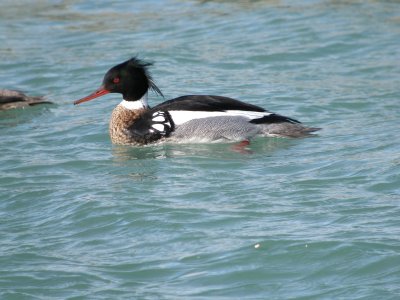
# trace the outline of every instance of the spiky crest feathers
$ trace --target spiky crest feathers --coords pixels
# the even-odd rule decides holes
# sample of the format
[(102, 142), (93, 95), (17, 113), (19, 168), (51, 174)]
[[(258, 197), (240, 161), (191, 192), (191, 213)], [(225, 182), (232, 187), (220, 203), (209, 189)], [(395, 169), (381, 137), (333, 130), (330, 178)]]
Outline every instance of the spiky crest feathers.
[(153, 65), (153, 62), (148, 62), (141, 60), (135, 56), (125, 62), (127, 64), (128, 68), (133, 68), (143, 70), (144, 74), (146, 77), (148, 81), (149, 89), (153, 90), (155, 93), (163, 97), (164, 97), (163, 93), (161, 91), (157, 86), (154, 81), (148, 69), (150, 67)]

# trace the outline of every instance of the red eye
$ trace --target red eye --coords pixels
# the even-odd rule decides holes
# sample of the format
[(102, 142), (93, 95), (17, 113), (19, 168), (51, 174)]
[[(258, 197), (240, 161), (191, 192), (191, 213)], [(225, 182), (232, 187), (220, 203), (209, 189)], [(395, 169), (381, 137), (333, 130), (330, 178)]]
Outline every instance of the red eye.
[(120, 82), (120, 78), (119, 77), (116, 77), (113, 79), (113, 83), (119, 83)]

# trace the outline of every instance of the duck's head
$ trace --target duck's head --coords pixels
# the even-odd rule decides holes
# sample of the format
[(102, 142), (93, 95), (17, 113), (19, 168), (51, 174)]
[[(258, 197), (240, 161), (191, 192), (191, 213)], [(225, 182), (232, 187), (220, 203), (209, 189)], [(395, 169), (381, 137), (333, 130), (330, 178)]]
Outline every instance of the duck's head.
[(134, 57), (124, 62), (113, 67), (105, 74), (102, 85), (93, 93), (81, 99), (74, 101), (75, 105), (91, 100), (109, 93), (118, 93), (122, 94), (124, 100), (129, 101), (138, 101), (151, 89), (159, 95), (163, 96), (161, 91), (154, 83), (147, 69), (147, 68), (153, 64), (142, 61)]

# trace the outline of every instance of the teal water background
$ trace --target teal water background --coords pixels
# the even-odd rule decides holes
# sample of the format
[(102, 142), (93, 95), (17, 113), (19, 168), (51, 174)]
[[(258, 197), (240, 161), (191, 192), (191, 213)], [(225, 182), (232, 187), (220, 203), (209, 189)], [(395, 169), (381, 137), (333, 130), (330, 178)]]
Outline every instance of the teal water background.
[[(0, 299), (400, 299), (400, 3), (396, 1), (126, 1), (17, 1), (3, 0), (0, 9), (0, 88), (20, 89), (32, 95), (46, 95), (55, 105), (0, 113)], [(214, 94), (234, 97), (300, 120), (306, 124), (324, 128), (317, 137), (305, 139), (257, 139), (250, 145), (248, 153), (236, 153), (227, 144), (199, 145), (162, 145), (139, 148), (111, 145), (108, 135), (108, 120), (112, 109), (120, 100), (118, 95), (111, 95), (74, 107), (72, 101), (88, 94), (100, 85), (103, 75), (108, 68), (136, 54), (155, 63), (151, 73), (167, 99), (185, 94)], [(150, 103), (154, 105), (164, 100), (151, 94)]]

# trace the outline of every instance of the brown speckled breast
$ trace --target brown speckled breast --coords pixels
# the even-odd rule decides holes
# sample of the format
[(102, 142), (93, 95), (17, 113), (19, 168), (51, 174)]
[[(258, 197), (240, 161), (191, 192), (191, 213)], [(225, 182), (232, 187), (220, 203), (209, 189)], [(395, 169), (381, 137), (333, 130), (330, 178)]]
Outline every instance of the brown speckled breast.
[(112, 112), (110, 121), (109, 126), (109, 130), (110, 136), (112, 143), (119, 144), (143, 145), (132, 139), (132, 138), (128, 133), (127, 128), (133, 124), (146, 110), (144, 109), (133, 110), (129, 110), (120, 105), (117, 105)]

